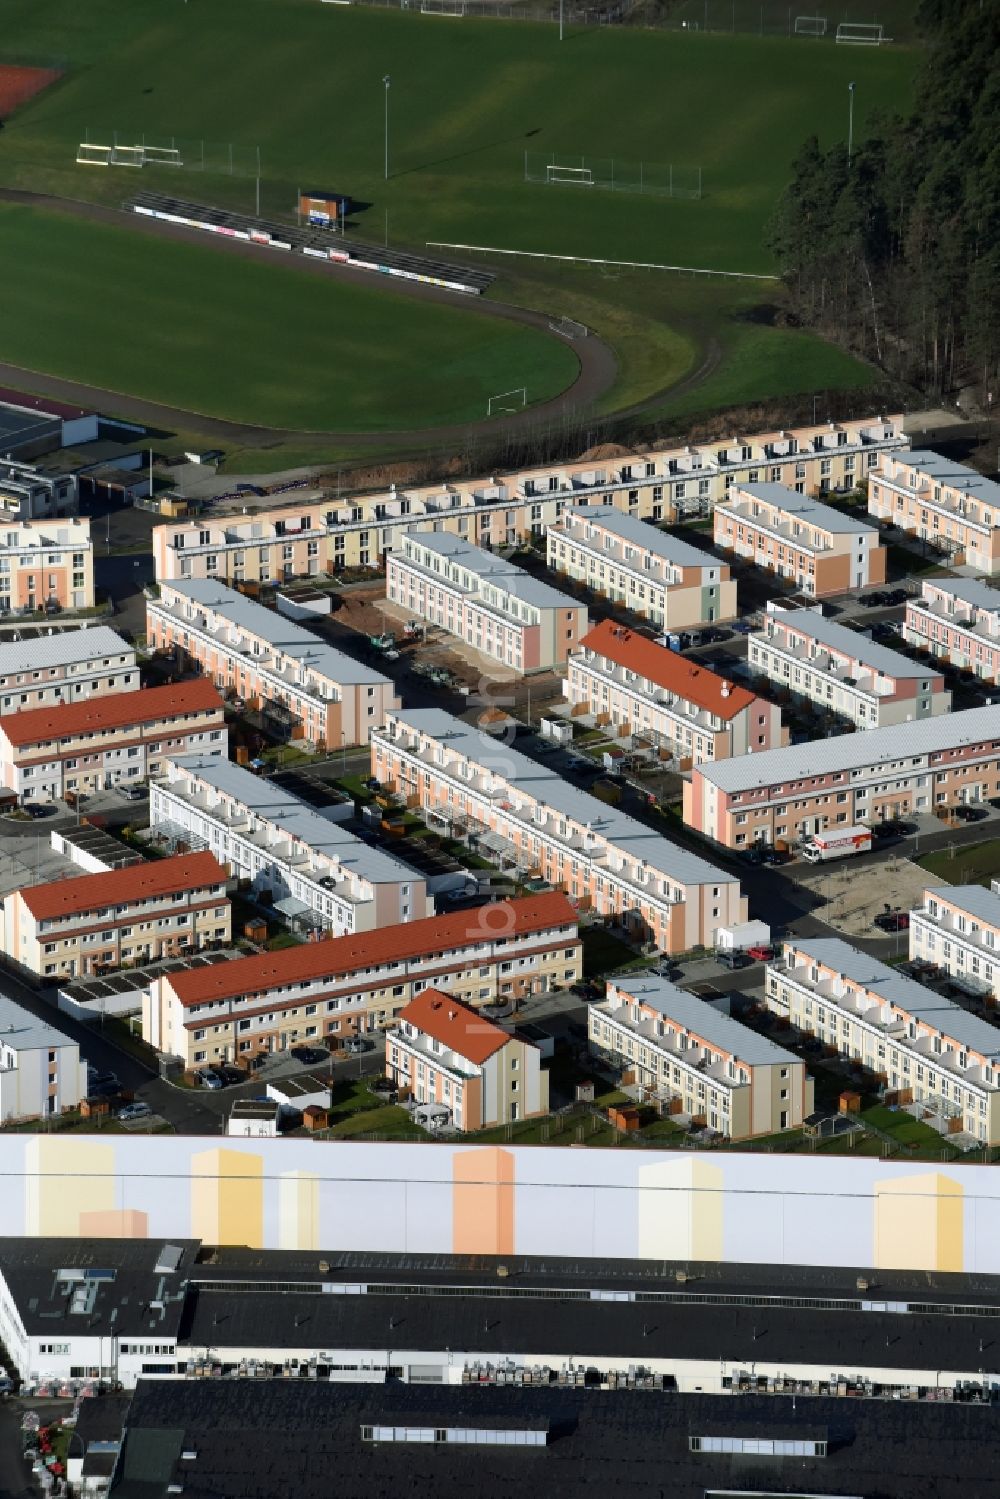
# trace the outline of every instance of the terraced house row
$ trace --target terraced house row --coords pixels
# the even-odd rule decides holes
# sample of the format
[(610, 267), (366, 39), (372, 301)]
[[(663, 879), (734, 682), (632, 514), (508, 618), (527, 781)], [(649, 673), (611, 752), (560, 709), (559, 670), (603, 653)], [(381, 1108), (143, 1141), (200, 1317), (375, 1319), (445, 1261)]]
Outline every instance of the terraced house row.
[(329, 645), (317, 635), (218, 582), (209, 579), (161, 584), (158, 597), (147, 601), (147, 640), (154, 649), (175, 650), (181, 667), (197, 666), (221, 691), (240, 697), (250, 708), (260, 711), (277, 737), (306, 743), (320, 751), (367, 743), (372, 725), (381, 721), (387, 708), (398, 705), (394, 684), (388, 677)]
[(123, 692), (137, 692), (141, 686), (135, 648), (108, 626), (98, 625), (18, 642), (5, 640), (0, 655), (0, 716), (25, 709), (71, 702)]
[(387, 558), (386, 597), (418, 618), (442, 628), (473, 648), (523, 674), (558, 667), (588, 628), (587, 609), (580, 603), (507, 561), (446, 533), (440, 534), (413, 533), (403, 535), (401, 547)]
[(388, 1025), (419, 994), (433, 986), (474, 1007), (520, 999), (579, 981), (583, 969), (576, 911), (564, 895), (557, 892), (492, 903), (475, 910), (451, 913), (358, 936), (334, 938), (210, 967), (171, 972), (156, 979), (143, 1003), (143, 1038), (157, 1049), (182, 1058), (189, 1067), (310, 1043), (335, 1042)]
[(150, 825), (158, 832), (190, 846), (209, 849), (238, 879), (247, 880), (252, 897), (268, 901), (299, 930), (330, 930), (340, 935), (418, 920), (434, 910), (425, 877), (386, 850), (369, 845), (291, 793), (224, 759), (184, 755), (169, 759), (150, 791)]
[(373, 773), (422, 813), (430, 824), (462, 837), (531, 876), (540, 877), (566, 891), (580, 907), (618, 920), (633, 937), (668, 953), (682, 952), (698, 944), (713, 946), (716, 929), (746, 920), (747, 904), (736, 878), (564, 780), (509, 745), (477, 731), (443, 711), (432, 709), (395, 712), (372, 737)]
[(939, 1117), (946, 1132), (949, 1120), (984, 1144), (1000, 1144), (1000, 1029), (841, 940), (793, 938), (784, 943), (782, 959), (767, 967), (766, 1003), (769, 1009), (884, 1080), (889, 1090), (900, 1094), (900, 1102), (917, 1101)]
[(607, 505), (566, 508), (559, 521), (547, 529), (547, 558), (550, 569), (582, 583), (600, 596), (625, 607), (663, 629), (674, 631), (702, 623), (735, 618), (737, 611), (736, 584), (726, 563), (681, 539)]
[(885, 582), (887, 558), (876, 528), (859, 521), (850, 515), (777, 483), (734, 485), (730, 494), (714, 508), (714, 538), (717, 545), (794, 584), (801, 593), (818, 598)]
[(38, 707), (0, 717), (0, 782), (22, 800), (47, 801), (62, 798), (67, 791), (88, 792), (148, 778), (161, 770), (168, 756), (189, 753), (226, 757), (229, 748), (223, 703), (216, 688), (206, 680), (193, 681), (114, 694), (85, 701)]
[(710, 511), (736, 483), (779, 483), (814, 494), (853, 489), (866, 479), (881, 453), (909, 447), (901, 415), (873, 416), (856, 420), (800, 426), (795, 429), (725, 437), (666, 450), (648, 450), (620, 459), (538, 467), (457, 482), (389, 489), (332, 501), (319, 495), (297, 496), (292, 502), (224, 516), (168, 524), (154, 528), (153, 550), (157, 580), (214, 577), (226, 583), (272, 581), (345, 568), (382, 565), (387, 554), (402, 547), (402, 535), (410, 530), (449, 532), (474, 544), (494, 548), (516, 544), (556, 523), (567, 506), (604, 503), (642, 519), (669, 522)]
[(884, 453), (873, 473), (869, 487), (868, 513), (932, 544), (938, 550), (948, 554), (953, 565), (964, 565), (990, 576), (1000, 572), (1000, 484), (930, 450)]
[(589, 632), (569, 659), (563, 688), (570, 715), (601, 726), (610, 726), (619, 737), (637, 734), (679, 761), (682, 770), (704, 761), (767, 750), (787, 743), (788, 731), (782, 727), (779, 707), (674, 651), (607, 619)]
[(951, 696), (940, 673), (810, 609), (781, 609), (769, 604), (762, 631), (749, 636), (748, 659), (752, 672), (766, 677), (770, 683), (789, 691), (793, 697), (813, 703), (851, 720), (861, 730), (933, 717), (950, 711)]
[(923, 581), (921, 596), (907, 602), (903, 631), (904, 637), (908, 642), (961, 669), (972, 671), (982, 680), (994, 683), (1000, 680), (1000, 591), (977, 579), (944, 577), (933, 577)]
[(42, 978), (67, 979), (117, 969), (124, 964), (154, 961), (231, 939), (231, 913), (226, 891), (227, 871), (210, 853), (199, 852), (107, 872), (82, 875), (15, 890), (5, 901), (5, 951), (23, 966)]
[(940, 807), (980, 801), (1000, 794), (1000, 706), (993, 705), (809, 743), (695, 767), (683, 790), (683, 814), (686, 825), (732, 849), (756, 842), (792, 841), (827, 829), (933, 812)]

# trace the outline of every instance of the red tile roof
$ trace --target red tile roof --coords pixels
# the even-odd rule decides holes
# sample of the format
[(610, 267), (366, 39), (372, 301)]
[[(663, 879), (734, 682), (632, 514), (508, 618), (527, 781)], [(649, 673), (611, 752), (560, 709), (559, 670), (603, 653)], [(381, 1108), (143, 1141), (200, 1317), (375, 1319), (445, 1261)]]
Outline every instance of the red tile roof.
[(119, 904), (226, 883), (226, 869), (207, 851), (148, 862), (105, 873), (87, 874), (21, 889), (21, 897), (36, 920), (68, 916)]
[(399, 1022), (406, 1022), (474, 1064), (481, 1064), (501, 1049), (512, 1038), (510, 1034), (456, 998), (433, 988), (424, 991), (400, 1012)]
[(185, 1009), (195, 1004), (266, 992), (277, 987), (316, 980), (342, 978), (360, 970), (403, 959), (415, 960), (476, 942), (482, 938), (517, 937), (576, 922), (577, 910), (562, 892), (551, 892), (403, 923), (383, 929), (333, 938), (204, 968), (179, 971), (169, 976), (170, 985)]
[(191, 713), (198, 710), (222, 709), (222, 700), (213, 683), (206, 678), (195, 679), (171, 685), (118, 693), (82, 702), (42, 707), (0, 717), (0, 729), (13, 746), (41, 743), (86, 732), (115, 729)]
[(594, 652), (724, 719), (732, 719), (754, 701), (754, 694), (745, 688), (732, 684), (703, 665), (685, 658), (677, 653), (606, 618), (581, 639), (580, 646)]

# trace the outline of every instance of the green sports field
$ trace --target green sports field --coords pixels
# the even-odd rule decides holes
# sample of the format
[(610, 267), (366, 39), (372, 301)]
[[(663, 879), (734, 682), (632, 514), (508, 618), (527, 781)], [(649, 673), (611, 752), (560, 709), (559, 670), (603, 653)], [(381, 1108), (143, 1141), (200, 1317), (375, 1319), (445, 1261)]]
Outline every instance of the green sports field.
[[(762, 234), (802, 137), (814, 131), (824, 145), (846, 134), (848, 82), (856, 83), (855, 133), (861, 135), (873, 110), (904, 106), (912, 83), (915, 55), (901, 49), (840, 48), (829, 42), (590, 28), (559, 44), (556, 28), (320, 4), (318, 0), (41, 0), (4, 0), (0, 59), (65, 63), (66, 76), (9, 122), (0, 136), (0, 184), (114, 202), (141, 185), (252, 209), (255, 189), (251, 177), (194, 171), (90, 169), (73, 164), (78, 141), (130, 135), (207, 142), (210, 161), (230, 141), (244, 166), (261, 153), (263, 210), (271, 214), (292, 212), (297, 186), (345, 191), (364, 207), (354, 215), (353, 235), (419, 247), (429, 240), (760, 273), (773, 272)], [(693, 201), (524, 182), (524, 151), (564, 158), (590, 155), (701, 169), (705, 196)], [(360, 315), (343, 317), (356, 379), (375, 396), (398, 337), (399, 380), (382, 401), (387, 425), (418, 410), (405, 390), (409, 350), (425, 336), (414, 313), (380, 322), (368, 349), (356, 336), (374, 303), (352, 292)], [(643, 316), (617, 298), (616, 283), (593, 273), (583, 296), (596, 311), (587, 319), (598, 332), (608, 328), (639, 350)], [(272, 297), (290, 337), (291, 272), (270, 268), (271, 288), (257, 291), (262, 319)], [(533, 266), (513, 261), (496, 294), (517, 301)], [(390, 75), (390, 178), (384, 181), (384, 74)], [(157, 260), (146, 293), (151, 310), (175, 248)], [(538, 383), (539, 396), (560, 379), (559, 355), (537, 353), (548, 372)], [(188, 305), (191, 322), (211, 316), (212, 303), (193, 285)], [(685, 359), (665, 352), (661, 388), (685, 372)], [(242, 407), (241, 372), (228, 375), (227, 415)], [(355, 411), (334, 416), (342, 396), (330, 393), (330, 424), (345, 429), (360, 419)], [(638, 390), (630, 356), (622, 358), (622, 399)], [(697, 294), (703, 327), (712, 330), (711, 296)], [(484, 383), (502, 389), (503, 356)], [(840, 383), (846, 361), (838, 354), (827, 384)], [(256, 381), (244, 409), (258, 411), (261, 388)], [(460, 392), (450, 415), (459, 420), (468, 406)], [(186, 315), (174, 300), (169, 313), (176, 328)], [(13, 356), (0, 325), (0, 358)], [(132, 371), (107, 374), (115, 389)], [(316, 367), (303, 356), (301, 371), (310, 380)], [(860, 368), (851, 362), (847, 383), (858, 383)], [(731, 298), (717, 296), (720, 320)], [(67, 348), (62, 367), (81, 353)]]

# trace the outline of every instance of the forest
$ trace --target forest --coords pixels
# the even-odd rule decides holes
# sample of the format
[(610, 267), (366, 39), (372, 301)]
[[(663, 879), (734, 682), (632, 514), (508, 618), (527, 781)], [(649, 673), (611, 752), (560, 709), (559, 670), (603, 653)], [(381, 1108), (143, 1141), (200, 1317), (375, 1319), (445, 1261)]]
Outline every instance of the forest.
[(934, 397), (968, 385), (1000, 402), (997, 385), (1000, 361), (1000, 3), (988, 0), (920, 0), (918, 19), (926, 44), (909, 117), (880, 115), (849, 155), (846, 140), (823, 152), (814, 136), (803, 144), (769, 230), (769, 243), (778, 259), (795, 317), (876, 363), (887, 375)]

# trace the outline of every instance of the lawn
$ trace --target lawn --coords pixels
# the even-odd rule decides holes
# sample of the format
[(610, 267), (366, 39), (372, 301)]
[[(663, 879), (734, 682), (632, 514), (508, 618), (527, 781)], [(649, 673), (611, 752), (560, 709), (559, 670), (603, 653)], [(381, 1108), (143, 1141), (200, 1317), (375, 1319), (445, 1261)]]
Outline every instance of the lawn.
[(623, 941), (600, 927), (588, 926), (582, 929), (581, 935), (583, 947), (583, 972), (586, 979), (626, 969), (648, 966), (654, 960), (642, 958)]
[[(40, 370), (214, 416), (299, 430), (379, 430), (483, 418), (489, 394), (527, 380), (530, 400), (552, 395), (571, 383), (579, 366), (570, 346), (545, 333), (388, 293), (377, 285), (361, 290), (287, 266), (229, 258), (212, 247), (159, 240), (136, 230), (89, 223), (57, 213), (6, 204), (0, 207), (0, 279), (11, 289), (0, 331), (0, 357), (29, 369)], [(414, 380), (417, 367), (432, 377)]]
[(992, 877), (1000, 875), (1000, 840), (992, 839), (981, 843), (965, 846), (955, 845), (953, 850), (947, 848), (934, 851), (920, 856), (916, 861), (932, 875), (953, 884), (977, 883), (988, 887)]
[[(257, 187), (252, 175), (163, 169), (89, 171), (74, 164), (81, 139), (182, 139), (187, 160), (225, 161), (232, 141), (237, 168), (251, 174), (260, 147), (262, 212), (289, 216), (300, 185), (349, 192), (357, 204), (349, 233), (358, 238), (421, 247), (429, 240), (772, 275), (764, 232), (798, 146), (813, 131), (825, 147), (846, 133), (847, 84), (856, 83), (854, 127), (858, 139), (875, 110), (906, 107), (916, 56), (901, 48), (848, 48), (797, 39), (592, 27), (559, 46), (555, 28), (318, 4), (315, 0), (88, 0), (5, 0), (5, 34), (22, 60), (65, 60), (67, 76), (16, 115), (0, 136), (0, 184), (117, 203), (140, 184), (252, 211)], [(174, 393), (160, 397), (201, 411), (255, 413), (297, 429), (375, 431), (403, 420), (414, 427), (482, 412), (487, 394), (531, 378), (534, 399), (566, 382), (571, 350), (436, 308), (422, 322), (381, 289), (333, 298), (266, 263), (271, 289), (226, 260), (203, 281), (178, 255), (109, 256), (114, 294), (93, 297), (94, 315), (83, 317), (74, 249), (17, 246), (11, 306), (20, 315), (22, 277), (33, 307), (0, 335), (0, 356), (65, 372), (71, 358), (113, 389), (137, 378)], [(579, 317), (613, 344), (620, 378), (605, 409), (647, 400), (712, 361), (701, 389), (682, 387), (669, 414), (678, 416), (775, 395), (865, 385), (868, 369), (802, 331), (775, 327), (747, 313), (775, 295), (768, 283), (723, 283), (513, 259), (507, 262), (495, 295)], [(705, 196), (694, 200), (525, 182), (524, 151), (565, 160), (585, 155), (702, 169)], [(23, 351), (41, 280), (60, 291), (64, 274), (72, 285), (56, 299), (31, 356)], [(145, 275), (143, 316), (130, 322), (131, 348), (107, 333), (91, 341), (99, 315), (120, 330), (140, 271)], [(384, 75), (389, 75), (389, 180), (385, 180)], [(112, 280), (84, 253), (90, 289)], [(263, 311), (251, 338), (244, 326), (247, 305)], [(594, 108), (600, 98), (627, 102), (627, 108)]]

